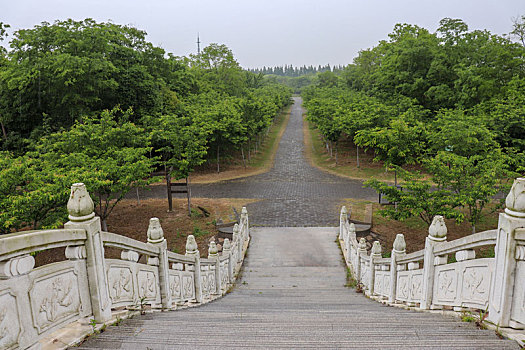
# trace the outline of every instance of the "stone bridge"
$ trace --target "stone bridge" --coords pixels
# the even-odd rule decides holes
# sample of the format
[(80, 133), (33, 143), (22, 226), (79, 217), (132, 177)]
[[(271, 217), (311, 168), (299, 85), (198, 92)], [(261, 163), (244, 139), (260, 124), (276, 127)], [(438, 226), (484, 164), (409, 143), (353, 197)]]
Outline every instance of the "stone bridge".
[[(201, 189), (207, 195), (246, 197), (246, 192), (266, 200), (243, 211), (231, 241), (225, 241), (221, 254), (211, 242), (208, 257), (201, 257), (193, 237), (188, 237), (185, 256), (168, 251), (159, 220), (152, 218), (143, 242), (101, 230), (99, 218), (94, 216), (92, 200), (82, 184), (73, 185), (68, 208), (70, 220), (63, 229), (15, 233), (0, 237), (0, 349), (59, 349), (78, 344), (78, 349), (299, 348), (423, 349), (516, 349), (520, 347), (515, 340), (500, 339), (492, 329), (480, 329), (473, 323), (463, 322), (456, 316), (467, 310), (482, 310), (482, 324), (522, 342), (525, 317), (525, 179), (517, 179), (507, 198), (506, 209), (500, 216), (498, 229), (447, 242), (445, 225), (438, 216), (430, 228), (424, 250), (407, 254), (402, 235), (398, 236), (388, 258), (383, 258), (380, 246), (376, 242), (369, 253), (363, 241), (358, 242), (344, 207), (338, 215), (337, 203), (342, 197), (371, 197), (359, 184), (314, 171), (302, 157), (302, 143), (296, 140), (300, 126), (301, 108), (296, 105), (281, 145), (287, 152), (276, 156), (275, 168), (269, 173)], [(54, 248), (64, 252), (64, 261), (34, 268), (33, 252)], [(476, 258), (476, 252), (482, 247), (494, 248), (494, 258)], [(345, 286), (350, 275), (354, 278), (361, 293)], [(249, 227), (252, 222), (273, 227)], [(83, 342), (85, 335), (97, 332)], [(274, 227), (281, 226), (315, 226), (311, 227)]]

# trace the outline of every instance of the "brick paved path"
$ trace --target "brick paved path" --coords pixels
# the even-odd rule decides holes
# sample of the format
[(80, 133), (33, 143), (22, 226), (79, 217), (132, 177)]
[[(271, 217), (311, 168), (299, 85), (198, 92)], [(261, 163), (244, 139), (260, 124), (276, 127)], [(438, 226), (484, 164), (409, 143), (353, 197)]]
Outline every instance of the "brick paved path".
[[(376, 200), (377, 196), (374, 190), (362, 187), (362, 182), (358, 180), (351, 180), (325, 173), (310, 165), (304, 155), (302, 107), (302, 99), (295, 96), (289, 122), (280, 142), (275, 158), (274, 166), (269, 172), (245, 178), (210, 184), (192, 184), (192, 193), (193, 197), (218, 198), (257, 198), (263, 200), (247, 205), (252, 225), (263, 226), (334, 226), (338, 225), (339, 204), (342, 198), (352, 198)], [(158, 186), (150, 191), (144, 192), (141, 196), (165, 198), (165, 186)]]
[(345, 272), (338, 247), (334, 241), (337, 235), (337, 228), (254, 228), (252, 232), (252, 238), (241, 281), (231, 293), (205, 306), (170, 312), (150, 314), (125, 321), (119, 326), (111, 326), (103, 333), (90, 339), (78, 349), (247, 349), (280, 349), (284, 348), (305, 349), (518, 349), (517, 342), (498, 339), (493, 331), (476, 329), (475, 325), (439, 315), (405, 310), (384, 305), (364, 297), (353, 290), (345, 287)]

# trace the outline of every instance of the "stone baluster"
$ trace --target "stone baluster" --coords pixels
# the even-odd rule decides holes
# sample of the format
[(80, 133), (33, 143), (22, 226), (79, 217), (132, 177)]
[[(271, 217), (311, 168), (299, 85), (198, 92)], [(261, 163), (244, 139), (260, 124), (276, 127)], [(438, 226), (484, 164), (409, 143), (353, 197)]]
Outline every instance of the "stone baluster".
[(240, 229), (238, 224), (235, 224), (233, 228), (233, 239), (237, 246), (238, 251), (237, 252), (237, 262), (235, 263), (238, 263), (242, 261), (243, 255), (242, 253), (244, 244), (243, 240), (241, 237)]
[(211, 241), (209, 244), (208, 251), (208, 259), (214, 260), (215, 262), (215, 290), (209, 292), (212, 294), (220, 295), (221, 293), (221, 269), (220, 262), (217, 245), (216, 245), (215, 241)]
[[(100, 218), (95, 216), (93, 202), (83, 183), (76, 183), (71, 186), (71, 192), (67, 207), (69, 215), (69, 221), (63, 226), (67, 229), (82, 229), (86, 231), (86, 241), (85, 245), (86, 257), (87, 273), (92, 310), (95, 321), (99, 323), (107, 321), (111, 318), (111, 301), (109, 297), (109, 291), (105, 265), (103, 241), (101, 235), (101, 225)], [(74, 256), (73, 249), (69, 249), (70, 256)]]
[(397, 261), (406, 254), (406, 245), (405, 240), (403, 234), (397, 234), (396, 238), (393, 244), (393, 249), (391, 255), (390, 278), (390, 289), (388, 302), (394, 303), (396, 299), (397, 280), (398, 266)]
[[(517, 178), (514, 182), (512, 187), (506, 199), (506, 208), (504, 212), (499, 214), (497, 241), (495, 249), (495, 265), (493, 277), (491, 281), (491, 287), (489, 301), (489, 311), (488, 320), (493, 323), (502, 327), (522, 328), (524, 326), (510, 319), (513, 312), (513, 297), (516, 298), (519, 296), (513, 295), (517, 278), (516, 269), (517, 264), (516, 257), (521, 258), (521, 247), (518, 251), (515, 235), (516, 229), (525, 227), (525, 178)], [(521, 308), (521, 304), (515, 306)]]
[(345, 236), (345, 231), (346, 227), (345, 225), (347, 218), (347, 210), (346, 206), (342, 206), (340, 213), (340, 223), (339, 236), (339, 240), (343, 240)]
[(196, 241), (194, 235), (190, 235), (187, 237), (186, 248), (186, 256), (194, 258), (194, 267), (193, 265), (194, 273), (195, 300), (198, 304), (202, 302), (202, 287), (201, 274), (200, 255)]
[(228, 276), (228, 280), (229, 282), (233, 282), (234, 281), (233, 270), (235, 262), (234, 262), (232, 258), (231, 245), (230, 240), (226, 237), (223, 243), (222, 255), (224, 256), (228, 256), (227, 265)]
[(359, 283), (360, 282), (362, 281), (361, 274), (361, 266), (363, 262), (362, 261), (361, 257), (362, 255), (366, 255), (367, 251), (366, 246), (366, 240), (363, 238), (361, 238), (358, 245), (357, 254), (357, 265), (355, 268), (356, 275), (356, 279)]
[(382, 256), (382, 249), (379, 241), (374, 241), (371, 251), (370, 259), (369, 278), (369, 284), (368, 288), (369, 292), (369, 295), (374, 295), (375, 276), (375, 272), (376, 268), (375, 260), (381, 258)]
[(162, 309), (166, 310), (172, 307), (172, 298), (169, 286), (169, 265), (167, 253), (167, 242), (164, 236), (163, 230), (161, 226), (159, 218), (150, 218), (149, 225), (147, 232), (147, 243), (154, 246), (159, 249), (159, 255), (157, 261), (160, 288), (160, 292)]
[(442, 262), (442, 258), (436, 258), (434, 254), (434, 248), (436, 244), (446, 241), (447, 229), (443, 217), (439, 215), (434, 217), (428, 230), (429, 234), (426, 238), (424, 252), (423, 282), (420, 306), (421, 309), (428, 309), (432, 307), (432, 302), (433, 288), (435, 276), (435, 268), (436, 262)]
[(244, 230), (243, 234), (244, 240), (249, 240), (250, 236), (249, 231), (249, 220), (248, 215), (247, 208), (243, 206), (241, 212), (241, 219), (244, 224)]
[[(347, 226), (346, 233), (346, 241), (345, 241), (348, 257), (352, 264), (353, 260), (353, 256), (352, 251), (353, 253), (352, 247), (352, 243), (354, 240), (356, 236), (356, 230), (354, 222), (349, 224), (347, 222), (345, 225)], [(356, 268), (354, 265), (354, 269)]]

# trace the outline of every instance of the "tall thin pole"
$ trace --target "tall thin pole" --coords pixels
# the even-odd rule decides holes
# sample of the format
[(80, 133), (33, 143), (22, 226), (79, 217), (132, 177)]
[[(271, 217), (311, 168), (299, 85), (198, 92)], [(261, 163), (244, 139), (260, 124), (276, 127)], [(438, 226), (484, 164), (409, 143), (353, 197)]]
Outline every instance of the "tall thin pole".
[(197, 43), (196, 41), (197, 45), (198, 53), (200, 56), (200, 45), (201, 41), (200, 40), (199, 34), (198, 32)]

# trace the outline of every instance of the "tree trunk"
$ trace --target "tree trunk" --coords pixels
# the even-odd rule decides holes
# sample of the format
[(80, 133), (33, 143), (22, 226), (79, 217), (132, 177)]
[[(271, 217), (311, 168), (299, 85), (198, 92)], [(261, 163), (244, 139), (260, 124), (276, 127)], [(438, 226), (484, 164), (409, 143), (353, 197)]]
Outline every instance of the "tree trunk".
[(136, 187), (137, 203), (137, 205), (140, 205), (140, 200), (139, 191), (138, 187)]
[(6, 140), (7, 140), (7, 133), (4, 125), (3, 122), (0, 122), (1, 127), (2, 131), (3, 139)]
[(165, 173), (167, 189), (168, 207), (168, 212), (172, 212), (173, 208), (172, 200), (171, 185), (171, 178), (170, 174), (167, 169), (166, 167), (165, 169)]
[(246, 163), (244, 153), (244, 149), (242, 145), (241, 148), (241, 152), (243, 164), (245, 169), (246, 169)]
[(106, 233), (108, 229), (107, 228), (107, 223), (106, 218), (103, 218), (101, 221), (102, 231), (106, 231)]
[(357, 162), (357, 168), (360, 168), (360, 164), (359, 153), (359, 146), (356, 146), (357, 150), (357, 154), (356, 158)]
[(397, 188), (397, 169), (395, 169), (394, 173), (395, 171), (395, 185)]
[(219, 151), (220, 147), (221, 146), (217, 145), (217, 173), (220, 173), (220, 164)]
[(337, 167), (338, 164), (338, 144), (336, 141), (335, 146), (335, 161)]
[(332, 141), (329, 141), (329, 146), (330, 158), (333, 158), (333, 150)]
[(476, 226), (474, 225), (472, 225), (472, 234), (475, 234), (476, 232)]
[(251, 143), (249, 139), (248, 141), (248, 162), (252, 161), (251, 160)]
[(191, 194), (190, 179), (189, 174), (186, 178), (187, 197), (188, 207), (188, 214), (190, 218), (191, 216)]

